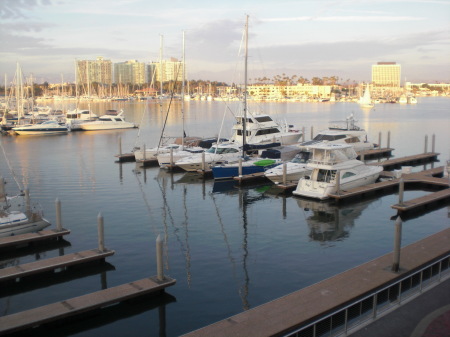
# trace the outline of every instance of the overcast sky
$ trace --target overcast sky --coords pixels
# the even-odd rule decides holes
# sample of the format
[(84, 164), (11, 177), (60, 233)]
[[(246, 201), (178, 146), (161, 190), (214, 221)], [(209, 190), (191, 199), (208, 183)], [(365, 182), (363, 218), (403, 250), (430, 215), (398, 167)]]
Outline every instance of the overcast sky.
[(371, 80), (371, 66), (380, 61), (392, 61), (402, 66), (402, 81), (421, 82), (450, 82), (450, 0), (344, 0), (340, 1), (316, 0), (172, 0), (166, 1), (144, 0), (0, 0), (0, 73), (11, 81), (18, 61), (25, 76), (34, 75), (36, 82), (54, 82), (74, 80), (74, 65), (76, 59), (96, 59), (99, 55), (115, 63), (133, 59), (143, 62), (158, 61), (160, 52), (160, 36), (163, 35), (163, 58), (182, 58), (182, 30), (186, 35), (186, 65), (188, 78), (231, 82), (239, 82), (242, 59), (240, 48), (246, 15), (249, 15), (249, 78), (281, 74), (302, 76), (306, 78), (332, 76), (359, 82)]

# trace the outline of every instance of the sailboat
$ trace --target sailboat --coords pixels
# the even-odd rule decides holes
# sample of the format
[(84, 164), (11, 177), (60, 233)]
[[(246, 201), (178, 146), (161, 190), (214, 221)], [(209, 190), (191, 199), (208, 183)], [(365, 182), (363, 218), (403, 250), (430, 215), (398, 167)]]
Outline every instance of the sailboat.
[(246, 151), (253, 151), (261, 149), (274, 148), (279, 148), (281, 153), (284, 152), (291, 153), (290, 158), (284, 158), (290, 160), (301, 150), (297, 148), (296, 151), (287, 150), (280, 148), (284, 140), (285, 144), (295, 144), (300, 138), (302, 133), (298, 130), (290, 130), (282, 131), (282, 127), (276, 124), (269, 115), (259, 115), (248, 117), (247, 93), (248, 51), (248, 17), (247, 15), (245, 27), (245, 50), (244, 73), (243, 110), (243, 115), (237, 118), (237, 122), (233, 127), (234, 134), (231, 141), (241, 146), (242, 156), (236, 159), (225, 162), (212, 166), (212, 170), (214, 179), (229, 179), (241, 175), (245, 175), (262, 172), (281, 163), (282, 159), (265, 158), (257, 157), (249, 157)]
[(363, 95), (364, 96), (360, 97), (359, 103), (362, 108), (373, 108), (374, 106), (374, 104), (371, 98), (369, 86), (369, 84), (367, 84)]

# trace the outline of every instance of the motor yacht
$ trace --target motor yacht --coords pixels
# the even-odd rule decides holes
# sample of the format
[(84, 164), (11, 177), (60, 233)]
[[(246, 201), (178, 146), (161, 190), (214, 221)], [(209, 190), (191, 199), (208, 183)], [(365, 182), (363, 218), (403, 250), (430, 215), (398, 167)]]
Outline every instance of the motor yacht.
[(20, 135), (45, 135), (64, 134), (68, 133), (69, 130), (67, 126), (59, 124), (57, 121), (52, 120), (48, 120), (41, 123), (33, 124), (27, 124), (19, 126), (12, 128), (14, 132)]
[(339, 190), (345, 190), (374, 183), (378, 178), (383, 168), (382, 166), (365, 165), (362, 161), (357, 160), (357, 154), (352, 146), (345, 144), (331, 144), (323, 143), (311, 147), (313, 155), (311, 160), (307, 166), (312, 172), (299, 180), (297, 187), (293, 194), (299, 196), (303, 196), (318, 199), (327, 199), (331, 193), (335, 193)]
[(307, 151), (301, 151), (291, 160), (287, 162), (277, 165), (269, 169), (264, 172), (264, 176), (276, 184), (283, 183), (284, 167), (284, 163), (286, 166), (286, 173), (285, 175), (286, 183), (291, 183), (293, 182), (298, 183), (299, 179), (311, 172), (311, 170), (307, 168), (307, 164), (311, 156), (311, 152)]
[(133, 123), (125, 121), (122, 109), (119, 114), (107, 114), (100, 116), (97, 120), (85, 122), (79, 124), (79, 128), (84, 131), (108, 130), (117, 129), (124, 129), (135, 128), (138, 126)]

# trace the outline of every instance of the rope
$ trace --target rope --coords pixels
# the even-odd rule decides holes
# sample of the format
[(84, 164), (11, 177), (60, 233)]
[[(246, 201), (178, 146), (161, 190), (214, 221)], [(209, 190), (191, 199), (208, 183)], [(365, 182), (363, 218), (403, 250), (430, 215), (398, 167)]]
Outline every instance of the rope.
[(9, 169), (10, 169), (12, 175), (14, 180), (16, 183), (20, 191), (22, 191), (23, 190), (20, 185), (9, 161), (4, 148), (3, 145), (2, 141), (0, 144), (2, 151)]

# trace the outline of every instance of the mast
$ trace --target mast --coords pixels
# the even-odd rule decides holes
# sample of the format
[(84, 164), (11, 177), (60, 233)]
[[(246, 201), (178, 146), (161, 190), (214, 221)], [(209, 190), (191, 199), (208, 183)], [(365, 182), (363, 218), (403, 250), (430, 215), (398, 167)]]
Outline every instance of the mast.
[(247, 74), (248, 52), (248, 16), (249, 18), (248, 14), (246, 17), (245, 32), (245, 52), (244, 73), (244, 97), (243, 101), (244, 105), (243, 110), (244, 108), (243, 129), (243, 135), (242, 156), (245, 157), (246, 133), (247, 111)]
[(159, 63), (160, 69), (160, 95), (162, 99), (163, 91), (163, 69), (162, 65), (163, 51), (163, 35), (160, 35), (160, 65)]
[(184, 105), (185, 85), (185, 31), (183, 31), (183, 35), (182, 54), (182, 75), (181, 96), (181, 105), (182, 125), (182, 132), (183, 130), (182, 137), (182, 149), (184, 149), (185, 137), (185, 128), (184, 109)]

